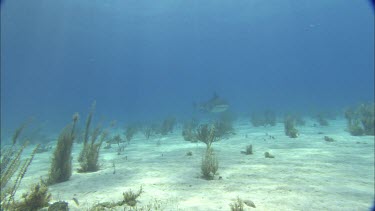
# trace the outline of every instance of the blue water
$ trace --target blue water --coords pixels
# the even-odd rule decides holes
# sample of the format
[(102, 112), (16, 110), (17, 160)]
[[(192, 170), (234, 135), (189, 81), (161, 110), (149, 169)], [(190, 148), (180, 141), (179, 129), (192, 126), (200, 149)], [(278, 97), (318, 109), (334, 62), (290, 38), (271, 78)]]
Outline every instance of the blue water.
[(333, 109), (341, 110), (346, 107), (363, 102), (374, 102), (374, 12), (368, 1), (362, 0), (353, 1), (263, 0), (218, 1), (178, 0), (153, 1), (149, 0), (63, 0), (4, 0), (1, 6), (1, 116), (2, 128), (13, 130), (19, 123), (30, 117), (47, 122), (47, 127), (59, 128), (70, 122), (72, 113), (78, 112), (85, 116), (92, 102), (97, 100), (96, 118), (115, 119), (122, 122), (162, 118), (166, 116), (189, 117), (194, 111), (192, 104), (209, 99), (214, 92), (229, 101), (233, 112), (246, 114), (258, 109), (271, 109), (279, 112)]

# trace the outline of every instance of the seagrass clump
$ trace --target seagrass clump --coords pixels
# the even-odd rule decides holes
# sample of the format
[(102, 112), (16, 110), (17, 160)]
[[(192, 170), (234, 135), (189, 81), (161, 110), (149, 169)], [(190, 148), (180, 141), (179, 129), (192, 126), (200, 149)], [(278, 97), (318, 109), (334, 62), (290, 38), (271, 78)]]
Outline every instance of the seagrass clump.
[(47, 181), (49, 185), (63, 182), (68, 181), (72, 174), (72, 155), (71, 157), (73, 144), (75, 137), (75, 130), (76, 124), (78, 120), (78, 114), (73, 114), (73, 122), (69, 125), (64, 128), (60, 134), (58, 138), (57, 145), (53, 154), (52, 161)]
[(138, 129), (137, 125), (133, 124), (128, 125), (125, 129), (125, 134), (124, 132), (126, 140), (129, 143), (137, 132), (138, 130)]
[(354, 136), (358, 136), (369, 135), (374, 136), (375, 132), (375, 103), (365, 103), (353, 108), (347, 109), (345, 112), (345, 117), (347, 120), (347, 129), (350, 134)]
[(234, 203), (232, 203), (229, 205), (231, 210), (232, 211), (244, 211), (244, 203), (238, 196)]
[(80, 165), (80, 169), (77, 170), (81, 173), (88, 172), (93, 172), (98, 171), (100, 167), (98, 162), (99, 158), (99, 153), (101, 146), (103, 142), (107, 136), (107, 132), (103, 131), (105, 132), (102, 132), (98, 142), (94, 141), (88, 144), (84, 145), (84, 147), (80, 154), (79, 161)]
[(289, 115), (290, 116), (286, 116), (284, 122), (284, 130), (285, 134), (291, 138), (297, 138), (299, 136), (299, 132), (298, 131), (295, 127), (295, 118)]
[(25, 193), (22, 195), (22, 199), (21, 201), (17, 201), (11, 204), (9, 208), (9, 210), (23, 211), (23, 210), (32, 211), (36, 211), (44, 207), (48, 207), (49, 206), (49, 202), (51, 198), (51, 194), (49, 192), (48, 194), (48, 189), (47, 185), (42, 182), (39, 183), (35, 184), (31, 187), (31, 188), (30, 192)]
[(185, 141), (193, 142), (197, 142), (197, 130), (198, 122), (194, 119), (193, 119), (189, 121), (184, 123), (182, 131), (182, 135)]
[(207, 148), (205, 153), (202, 159), (201, 169), (202, 175), (203, 178), (207, 180), (212, 180), (217, 172), (219, 166), (217, 157), (216, 156), (214, 153), (212, 148), (210, 147), (211, 148)]
[(217, 137), (215, 125), (203, 124), (202, 124), (198, 127), (196, 135), (197, 140), (206, 144), (207, 149), (210, 148), (213, 142), (216, 142), (220, 140), (220, 138), (218, 135)]
[[(116, 202), (105, 202), (99, 203), (95, 205), (91, 208), (88, 210), (92, 211), (113, 210), (121, 206), (127, 206), (134, 207), (136, 211), (137, 210), (144, 210), (142, 209), (137, 209), (137, 207), (135, 207), (137, 203), (137, 199), (143, 192), (142, 185), (139, 190), (136, 192), (131, 191), (133, 190), (126, 191), (128, 192), (123, 192), (123, 200)], [(127, 210), (126, 207), (124, 207), (124, 210)], [(149, 207), (148, 209), (144, 209), (146, 210), (150, 210)], [(133, 208), (129, 209), (132, 210), (133, 210)], [(158, 209), (153, 209), (156, 210)]]
[(248, 145), (247, 144), (246, 149), (245, 151), (241, 151), (242, 154), (248, 155), (252, 155), (253, 153), (253, 149), (252, 145)]
[(13, 136), (11, 146), (3, 147), (1, 148), (0, 171), (0, 210), (9, 210), (11, 206), (15, 203), (14, 197), (31, 163), (38, 149), (39, 145), (36, 146), (28, 158), (22, 160), (21, 157), (24, 150), (28, 146), (28, 141), (24, 142), (22, 146), (18, 148), (17, 146), (17, 142), (21, 133), (25, 126), (24, 124), (17, 128)]
[(84, 133), (83, 148), (79, 155), (78, 162), (79, 160), (80, 167), (77, 171), (81, 173), (88, 172), (94, 172), (99, 170), (99, 165), (98, 161), (99, 157), (99, 153), (101, 146), (103, 142), (106, 138), (108, 133), (105, 131), (101, 131), (103, 130), (99, 127), (95, 128), (93, 132), (92, 132), (90, 137), (90, 127), (93, 115), (95, 108), (95, 101), (92, 106), (89, 114), (86, 121), (85, 131)]
[(140, 196), (143, 191), (142, 190), (142, 185), (139, 190), (136, 192), (134, 192), (131, 190), (128, 191), (123, 193), (123, 198), (124, 196), (123, 202), (129, 206), (133, 207), (134, 206), (136, 205), (137, 201), (136, 199)]
[(159, 133), (162, 135), (166, 135), (173, 132), (173, 130), (176, 124), (176, 118), (172, 116), (165, 118), (161, 125), (159, 129)]
[(214, 122), (215, 130), (215, 135), (218, 137), (222, 138), (230, 136), (235, 134), (235, 129), (234, 131), (233, 123), (235, 119), (235, 115), (232, 113), (227, 111), (220, 114), (219, 118)]
[(263, 112), (253, 112), (250, 117), (250, 120), (252, 124), (254, 127), (267, 126), (275, 126), (276, 124), (276, 116), (274, 112), (269, 110), (267, 110)]

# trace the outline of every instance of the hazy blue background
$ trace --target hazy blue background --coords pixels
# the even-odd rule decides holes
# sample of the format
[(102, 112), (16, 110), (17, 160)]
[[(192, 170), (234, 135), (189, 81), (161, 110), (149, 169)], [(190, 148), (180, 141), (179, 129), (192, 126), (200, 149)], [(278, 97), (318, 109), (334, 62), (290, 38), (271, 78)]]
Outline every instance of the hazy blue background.
[(28, 117), (33, 116), (42, 121), (47, 120), (49, 126), (61, 127), (70, 121), (72, 114), (77, 111), (85, 116), (92, 101), (97, 100), (97, 114), (106, 116), (108, 120), (115, 119), (125, 122), (139, 118), (157, 118), (169, 115), (184, 116), (192, 114), (192, 103), (210, 98), (215, 91), (230, 102), (234, 111), (248, 113), (255, 109), (271, 108), (277, 111), (341, 108), (364, 101), (374, 101), (374, 13), (367, 0), (346, 1), (340, 0), (314, 1), (308, 0), (230, 0), (160, 0), (5, 0), (1, 6), (1, 116), (2, 128), (12, 128)]

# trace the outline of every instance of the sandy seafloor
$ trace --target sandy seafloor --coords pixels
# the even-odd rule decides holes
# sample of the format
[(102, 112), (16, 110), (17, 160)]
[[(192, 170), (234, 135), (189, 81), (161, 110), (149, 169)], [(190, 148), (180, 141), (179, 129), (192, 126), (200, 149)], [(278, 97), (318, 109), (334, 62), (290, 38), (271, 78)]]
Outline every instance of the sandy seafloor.
[[(137, 207), (143, 207), (155, 203), (160, 204), (160, 210), (230, 210), (229, 204), (233, 202), (237, 196), (244, 200), (252, 200), (257, 208), (245, 207), (246, 210), (368, 210), (374, 198), (374, 136), (355, 137), (345, 131), (346, 123), (344, 119), (330, 120), (330, 126), (312, 126), (315, 122), (307, 121), (305, 126), (299, 126), (300, 136), (295, 139), (287, 137), (284, 133), (283, 123), (279, 123), (273, 127), (253, 127), (248, 120), (238, 120), (234, 126), (236, 134), (213, 144), (219, 163), (218, 174), (215, 179), (210, 181), (202, 179), (200, 166), (205, 147), (204, 143), (191, 143), (184, 140), (181, 134), (181, 127), (176, 128), (174, 132), (164, 137), (154, 136), (147, 141), (142, 133), (137, 134), (121, 155), (117, 155), (117, 146), (113, 145), (113, 149), (102, 149), (100, 157), (101, 170), (93, 173), (77, 173), (78, 164), (77, 157), (83, 145), (75, 143), (73, 151), (73, 174), (69, 181), (49, 186), (52, 197), (52, 202), (60, 200), (68, 201), (70, 210), (85, 210), (99, 202), (114, 202), (122, 199), (122, 193), (131, 189), (136, 192), (141, 185), (144, 191), (138, 199)], [(41, 177), (47, 177), (53, 151), (36, 155), (17, 193), (17, 198)], [(253, 145), (254, 155), (240, 154), (249, 144)], [(327, 142), (322, 138), (326, 135), (334, 138), (336, 142)], [(266, 150), (274, 155), (274, 159), (264, 158)], [(74, 203), (73, 198), (79, 200), (79, 207)], [(188, 151), (192, 152), (194, 156), (185, 156)], [(23, 153), (27, 155), (31, 151), (31, 147)], [(117, 168), (114, 175), (113, 162)], [(116, 210), (125, 210), (122, 206)], [(118, 131), (122, 136), (124, 131)], [(269, 135), (275, 136), (270, 140)]]

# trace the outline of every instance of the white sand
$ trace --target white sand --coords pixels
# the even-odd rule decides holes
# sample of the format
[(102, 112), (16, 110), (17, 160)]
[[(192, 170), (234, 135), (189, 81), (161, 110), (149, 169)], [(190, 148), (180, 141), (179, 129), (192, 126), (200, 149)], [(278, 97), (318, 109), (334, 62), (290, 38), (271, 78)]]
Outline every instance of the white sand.
[[(131, 189), (136, 192), (142, 184), (144, 192), (138, 199), (137, 207), (145, 206), (157, 200), (163, 210), (230, 210), (229, 204), (238, 196), (244, 200), (252, 200), (257, 208), (246, 207), (246, 210), (368, 210), (374, 198), (374, 136), (353, 137), (344, 131), (346, 125), (344, 119), (330, 121), (330, 126), (322, 127), (312, 127), (313, 121), (308, 121), (304, 127), (298, 127), (301, 134), (297, 139), (291, 139), (284, 135), (283, 124), (279, 123), (274, 127), (252, 127), (247, 119), (235, 124), (236, 134), (228, 139), (212, 144), (219, 160), (219, 174), (215, 180), (208, 181), (201, 178), (200, 165), (205, 145), (201, 143), (192, 143), (184, 141), (179, 128), (174, 133), (160, 139), (161, 145), (157, 146), (158, 137), (152, 137), (148, 140), (139, 132), (122, 155), (117, 155), (115, 144), (110, 150), (102, 149), (100, 160), (102, 167), (100, 171), (92, 173), (77, 173), (78, 164), (77, 158), (82, 145), (74, 145), (73, 164), (74, 171), (70, 181), (50, 186), (49, 189), (52, 194), (53, 201), (62, 200), (67, 201), (71, 210), (84, 210), (98, 202), (122, 200), (122, 193)], [(45, 179), (50, 165), (52, 152), (37, 154), (27, 173), (18, 192), (17, 197), (42, 175)], [(240, 154), (249, 143), (253, 145), (254, 155)], [(327, 142), (323, 140), (325, 134), (337, 140), (336, 142)], [(263, 154), (267, 151), (274, 155), (275, 159), (266, 159)], [(80, 205), (76, 206), (72, 197), (78, 199)], [(116, 166), (116, 173), (113, 174), (112, 160)], [(194, 152), (192, 157), (184, 155), (189, 151)], [(270, 139), (266, 134), (273, 135), (276, 139)]]

